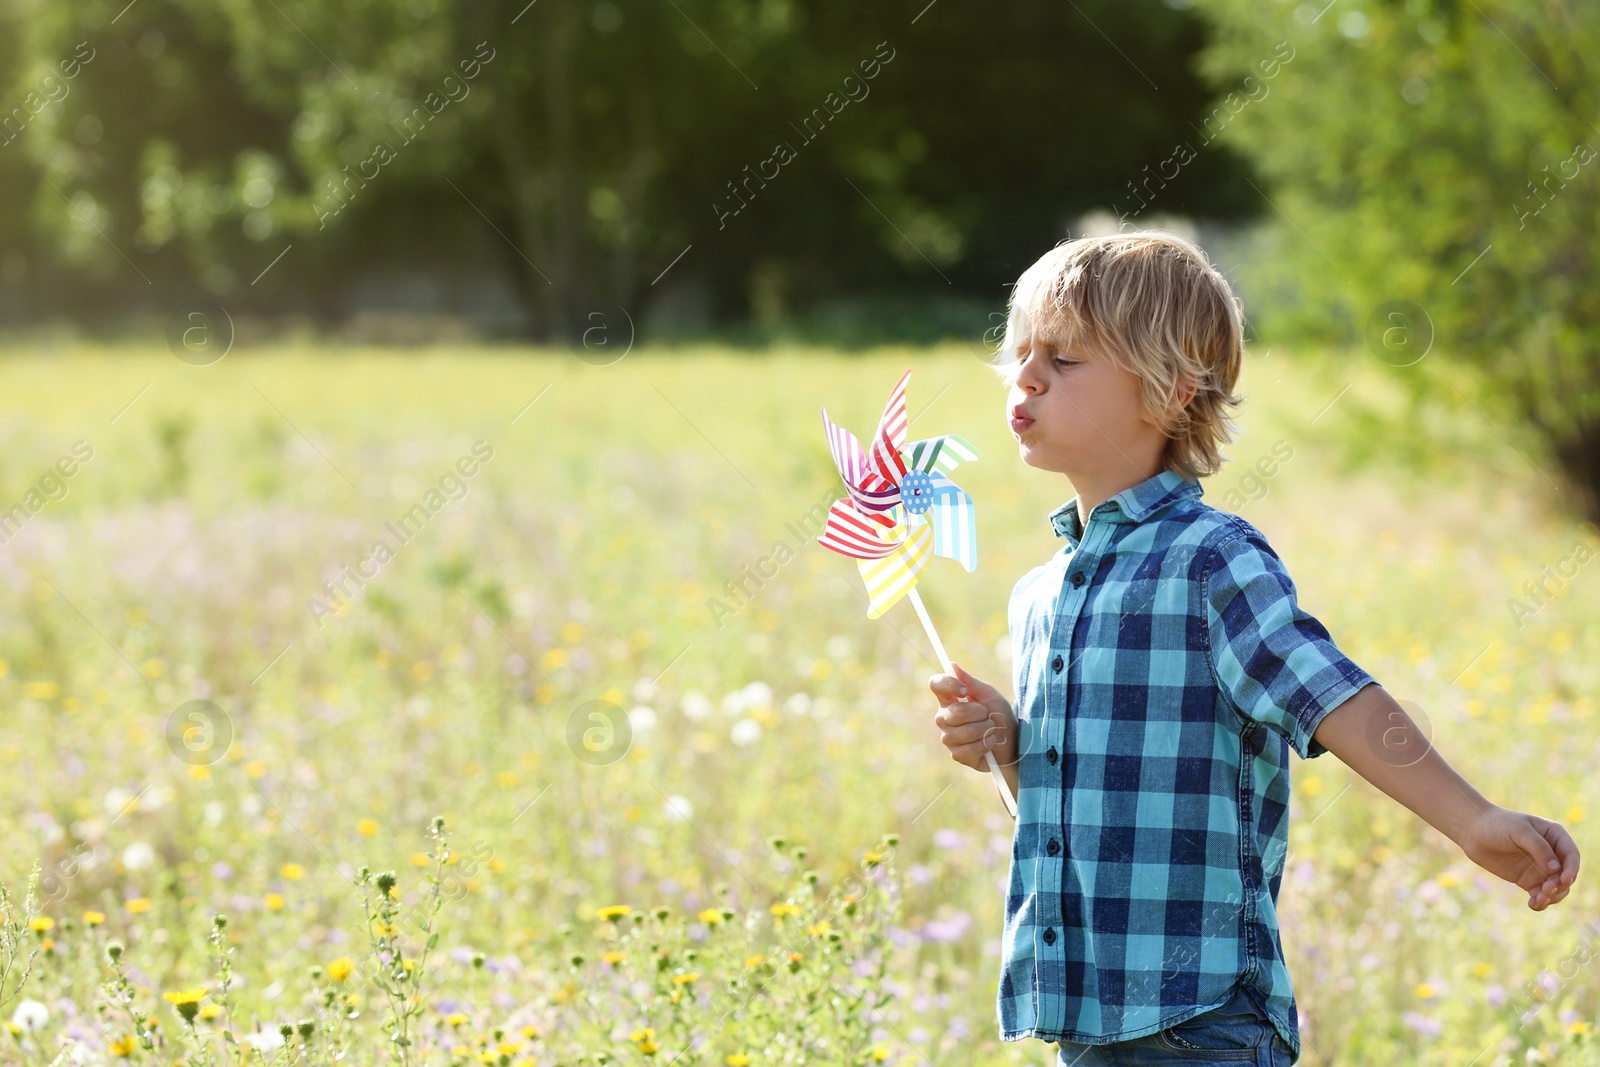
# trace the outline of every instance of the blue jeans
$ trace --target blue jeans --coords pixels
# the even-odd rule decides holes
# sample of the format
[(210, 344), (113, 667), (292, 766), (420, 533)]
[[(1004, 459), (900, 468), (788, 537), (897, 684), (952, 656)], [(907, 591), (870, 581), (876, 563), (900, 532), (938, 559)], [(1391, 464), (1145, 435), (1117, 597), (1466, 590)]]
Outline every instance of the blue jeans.
[(1237, 987), (1228, 1002), (1161, 1031), (1142, 1037), (1097, 1046), (1069, 1041), (1059, 1043), (1058, 1067), (1160, 1067), (1203, 1064), (1250, 1064), (1259, 1067), (1292, 1067), (1289, 1048), (1242, 986)]

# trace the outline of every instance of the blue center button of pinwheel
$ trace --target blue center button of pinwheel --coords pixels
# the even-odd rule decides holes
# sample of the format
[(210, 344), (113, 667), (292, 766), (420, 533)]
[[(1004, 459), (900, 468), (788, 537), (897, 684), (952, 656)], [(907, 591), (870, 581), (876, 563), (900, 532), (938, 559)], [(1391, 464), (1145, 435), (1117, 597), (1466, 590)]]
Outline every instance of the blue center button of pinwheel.
[(916, 514), (926, 513), (932, 507), (934, 483), (928, 472), (912, 469), (903, 477), (900, 487), (901, 499), (907, 511)]

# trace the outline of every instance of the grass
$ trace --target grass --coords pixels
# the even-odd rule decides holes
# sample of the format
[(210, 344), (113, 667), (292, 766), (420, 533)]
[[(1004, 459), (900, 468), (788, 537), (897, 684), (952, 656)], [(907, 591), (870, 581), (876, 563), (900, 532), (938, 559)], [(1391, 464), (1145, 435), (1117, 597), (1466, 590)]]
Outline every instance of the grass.
[[(0, 508), (52, 495), (0, 552), (0, 691), (11, 725), (0, 745), (0, 810), (10, 831), (0, 994), (39, 1002), (7, 1056), (43, 1064), (66, 1042), (132, 1062), (405, 1062), (1039, 1063), (1047, 1048), (995, 1039), (994, 1002), (1010, 824), (988, 779), (952, 764), (938, 741), (925, 680), (938, 669), (907, 604), (869, 621), (853, 565), (806, 542), (795, 528), (836, 483), (818, 409), (865, 437), (899, 371), (913, 365), (911, 436), (962, 433), (983, 455), (957, 474), (979, 505), (979, 571), (936, 560), (920, 589), (954, 658), (1010, 691), (1004, 607), (1015, 578), (1058, 548), (1044, 518), (1071, 487), (1019, 463), (1003, 421), (1004, 392), (969, 346), (869, 351), (653, 349), (601, 368), (556, 351), (245, 349), (202, 369), (155, 350), (66, 346), (12, 356), (0, 429)], [(1507, 602), (1596, 536), (1563, 511), (1527, 458), (1472, 408), (1406, 419), (1393, 367), (1277, 351), (1249, 363), (1242, 433), (1204, 498), (1258, 525), (1289, 564), (1302, 600), (1353, 658), (1425, 713), (1446, 756), (1493, 801), (1560, 819), (1588, 844), (1600, 624), (1587, 561), (1529, 616)], [(1279, 913), (1303, 1018), (1304, 1062), (1512, 1063), (1594, 1064), (1588, 881), (1543, 915), (1330, 757), (1296, 767), (1291, 852)], [(93, 453), (57, 488), (48, 471), (80, 441)], [(42, 864), (32, 905), (22, 899), (35, 856)]]

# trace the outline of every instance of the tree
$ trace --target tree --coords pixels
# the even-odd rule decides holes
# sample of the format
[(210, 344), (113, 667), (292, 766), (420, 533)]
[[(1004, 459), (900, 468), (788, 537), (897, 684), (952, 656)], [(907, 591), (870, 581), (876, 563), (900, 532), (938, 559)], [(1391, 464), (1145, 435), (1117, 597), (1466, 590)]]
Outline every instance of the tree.
[[(1267, 98), (1228, 120), (1221, 139), (1246, 154), (1261, 174), (1300, 286), (1272, 307), (1282, 330), (1326, 338), (1367, 332), (1381, 352), (1384, 338), (1415, 341), (1417, 330), (1434, 332), (1443, 358), (1473, 362), (1550, 449), (1592, 518), (1600, 519), (1600, 292), (1596, 284), (1600, 166), (1600, 72), (1591, 59), (1600, 45), (1600, 7), (1556, 1), (1530, 5), (1500, 0), (1371, 0), (1264, 7), (1245, 0), (1197, 0), (1216, 31), (1200, 62), (1214, 82), (1235, 78), (1286, 39), (1296, 55)], [(1440, 389), (1444, 375), (1410, 373), (1416, 389)]]

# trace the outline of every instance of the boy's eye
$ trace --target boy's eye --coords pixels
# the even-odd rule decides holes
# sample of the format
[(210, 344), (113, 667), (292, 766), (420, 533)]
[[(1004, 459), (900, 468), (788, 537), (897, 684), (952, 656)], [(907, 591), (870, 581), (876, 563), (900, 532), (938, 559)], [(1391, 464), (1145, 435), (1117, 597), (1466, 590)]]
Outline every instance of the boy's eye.
[(1055, 357), (1054, 362), (1055, 366), (1063, 367), (1077, 365), (1078, 361), (1071, 360), (1061, 357)]

